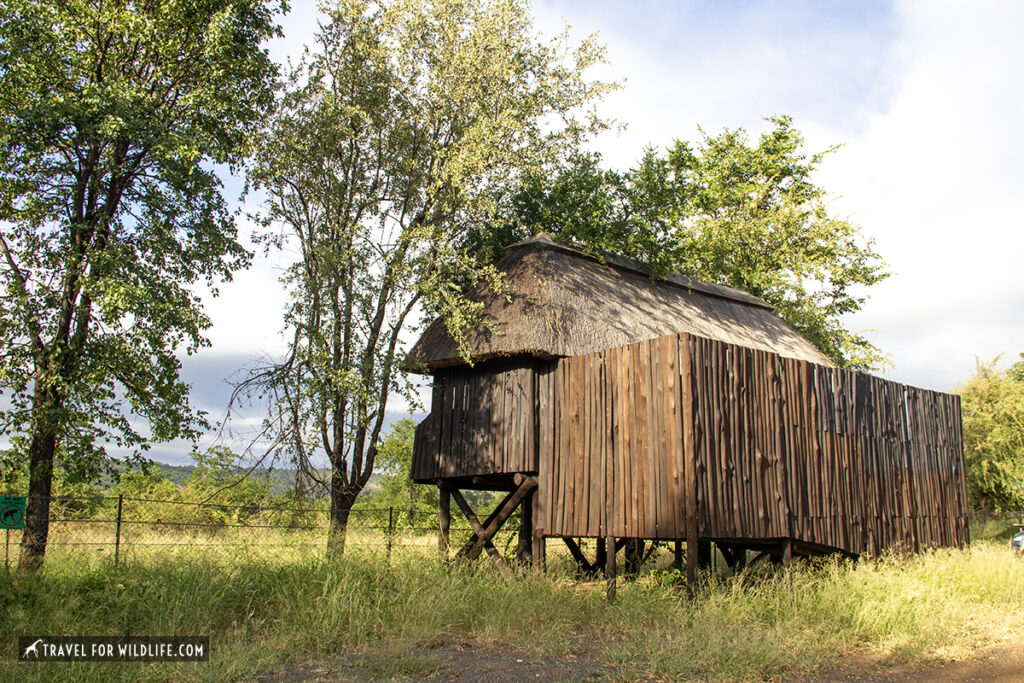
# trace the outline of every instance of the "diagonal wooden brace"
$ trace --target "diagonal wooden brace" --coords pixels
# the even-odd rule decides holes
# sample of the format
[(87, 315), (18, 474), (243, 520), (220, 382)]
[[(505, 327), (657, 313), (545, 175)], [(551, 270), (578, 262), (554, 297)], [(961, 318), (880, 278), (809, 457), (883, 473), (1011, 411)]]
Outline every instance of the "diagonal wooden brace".
[[(515, 490), (507, 494), (493, 511), (489, 515), (482, 524), (482, 528), (487, 528), (493, 521), (507, 502), (511, 499), (515, 492)], [(477, 541), (479, 536), (475, 531), (455, 555), (458, 557), (465, 556)]]
[[(484, 528), (480, 523), (476, 515), (458, 489), (453, 489), (451, 493), (457, 504), (469, 522), (475, 533), (478, 538), (482, 536), (484, 532)], [(511, 577), (512, 573), (502, 559), (500, 554), (491, 541), (487, 539), (485, 547), (492, 560), (502, 575), (507, 578)]]
[(583, 553), (581, 549), (574, 539), (569, 537), (563, 537), (562, 539), (569, 550), (571, 555), (577, 563), (580, 571), (584, 573), (591, 573), (596, 572), (598, 564), (589, 562)]
[(538, 486), (537, 478), (527, 476), (519, 486), (503, 503), (488, 519), (488, 523), (484, 527), (481, 534), (477, 534), (476, 540), (465, 552), (465, 556), (471, 561), (476, 559), (484, 548), (485, 544), (489, 542), (522, 501)]

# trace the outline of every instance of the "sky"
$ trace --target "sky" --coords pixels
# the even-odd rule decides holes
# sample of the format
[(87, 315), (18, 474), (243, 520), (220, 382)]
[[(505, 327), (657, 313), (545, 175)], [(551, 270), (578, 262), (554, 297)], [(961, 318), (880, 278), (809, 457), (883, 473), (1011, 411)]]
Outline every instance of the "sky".
[[(1024, 210), (1018, 196), (1024, 184), (1024, 140), (1018, 118), (1024, 104), (1024, 43), (1016, 36), (1024, 22), (1024, 2), (769, 2), (539, 1), (534, 8), (537, 29), (550, 37), (566, 24), (577, 40), (594, 32), (607, 48), (607, 62), (592, 73), (596, 79), (622, 81), (622, 89), (607, 96), (599, 111), (625, 125), (624, 130), (604, 134), (591, 144), (612, 168), (628, 168), (647, 146), (663, 147), (677, 140), (742, 127), (754, 137), (766, 128), (764, 116), (788, 114), (807, 138), (809, 153), (842, 145), (821, 164), (816, 180), (831, 193), (832, 214), (855, 221), (889, 265), (893, 276), (873, 289), (862, 310), (845, 320), (850, 327), (863, 332), (890, 357), (892, 365), (885, 375), (898, 382), (949, 392), (975, 369), (976, 359), (991, 360), (1002, 353), (1004, 366), (1024, 350), (1024, 269), (1022, 265)], [(205, 307), (213, 322), (210, 348), (183, 360), (183, 375), (193, 386), (193, 402), (219, 420), (231, 389), (225, 380), (259, 356), (276, 356), (285, 348), (279, 325), (286, 298), (276, 278), (288, 263), (283, 256), (257, 256), (253, 268), (236, 276)], [(297, 57), (317, 29), (313, 2), (296, 0), (283, 23), (285, 36), (269, 46), (278, 61)], [(180, 444), (154, 447), (153, 457), (172, 462), (188, 462)], [(241, 438), (246, 422), (241, 420), (228, 440)], [(391, 406), (395, 418), (409, 408), (397, 403)]]

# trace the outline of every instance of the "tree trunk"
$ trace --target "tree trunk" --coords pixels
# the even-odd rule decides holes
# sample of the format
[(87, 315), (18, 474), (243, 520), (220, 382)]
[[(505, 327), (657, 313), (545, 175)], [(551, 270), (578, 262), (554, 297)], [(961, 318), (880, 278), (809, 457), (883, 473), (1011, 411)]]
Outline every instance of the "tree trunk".
[(30, 475), (26, 515), (21, 546), (19, 569), (23, 573), (37, 571), (42, 567), (46, 549), (49, 527), (51, 490), (54, 459), (57, 437), (54, 431), (41, 426), (35, 428), (30, 445), (29, 453)]
[(328, 558), (333, 559), (339, 558), (343, 555), (349, 517), (361, 489), (350, 486), (344, 486), (340, 476), (336, 475), (332, 476), (331, 495), (331, 514), (328, 535)]

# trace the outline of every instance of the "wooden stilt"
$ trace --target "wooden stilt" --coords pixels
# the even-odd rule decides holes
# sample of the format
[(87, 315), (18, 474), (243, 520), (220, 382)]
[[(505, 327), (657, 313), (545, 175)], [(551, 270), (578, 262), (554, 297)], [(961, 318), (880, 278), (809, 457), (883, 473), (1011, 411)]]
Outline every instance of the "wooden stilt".
[(606, 563), (605, 567), (606, 579), (606, 597), (609, 602), (614, 602), (616, 597), (616, 541), (614, 536), (608, 536), (606, 539)]
[(535, 530), (532, 545), (532, 561), (534, 569), (540, 571), (544, 571), (546, 563), (546, 539), (542, 534), (540, 530)]
[(450, 493), (448, 489), (439, 482), (438, 484), (439, 494), (439, 552), (443, 561), (447, 562), (449, 556), (450, 542)]
[(782, 557), (782, 562), (784, 566), (790, 566), (793, 556), (792, 539), (787, 539), (783, 542)]
[(519, 533), (519, 539), (517, 553), (519, 561), (525, 564), (530, 564), (533, 550), (533, 514), (534, 500), (536, 496), (536, 490), (529, 493), (522, 505), (522, 518)]

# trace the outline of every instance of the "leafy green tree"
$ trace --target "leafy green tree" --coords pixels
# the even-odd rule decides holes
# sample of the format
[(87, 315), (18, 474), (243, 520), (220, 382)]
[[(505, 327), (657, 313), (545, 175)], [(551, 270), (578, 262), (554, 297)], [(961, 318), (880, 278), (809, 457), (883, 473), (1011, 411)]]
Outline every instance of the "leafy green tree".
[(415, 423), (412, 419), (404, 418), (393, 425), (391, 429), (380, 441), (377, 458), (377, 486), (372, 495), (367, 501), (367, 505), (375, 509), (394, 508), (397, 516), (395, 521), (411, 526), (434, 523), (438, 508), (436, 490), (414, 483), (411, 477)]
[(808, 156), (803, 152), (804, 139), (788, 117), (770, 119), (772, 126), (753, 144), (742, 129), (704, 135), (696, 145), (678, 140), (663, 153), (649, 148), (635, 167), (624, 173), (603, 170), (598, 155), (578, 154), (551, 174), (531, 176), (506, 203), (497, 225), (485, 225), (470, 236), (468, 246), (491, 258), (501, 254), (500, 247), (542, 230), (593, 251), (620, 254), (639, 261), (655, 272), (672, 271), (750, 292), (774, 306), (777, 313), (841, 367), (872, 368), (884, 363), (884, 356), (864, 336), (845, 327), (842, 317), (861, 308), (866, 289), (888, 276), (884, 264), (856, 225), (828, 213), (826, 192), (811, 179), (825, 153)]
[(165, 471), (155, 467), (131, 468), (121, 473), (118, 477), (117, 483), (111, 488), (111, 493), (122, 495), (128, 498), (144, 499), (160, 501), (174, 501), (180, 499), (181, 487), (171, 480)]
[(190, 502), (220, 504), (224, 508), (204, 507), (199, 510), (208, 522), (234, 522), (241, 521), (257, 513), (261, 505), (270, 500), (270, 483), (265, 479), (257, 478), (241, 467), (241, 457), (225, 446), (213, 446), (203, 452), (193, 452), (192, 457), (196, 466), (181, 490), (181, 497)]
[(149, 442), (194, 437), (208, 424), (188, 404), (188, 387), (179, 380), (176, 350), (192, 351), (206, 343), (201, 333), (209, 325), (193, 285), (202, 280), (212, 285), (248, 261), (214, 171), (217, 164), (231, 169), (244, 157), (249, 131), (273, 103), (274, 67), (259, 44), (276, 32), (271, 0), (64, 1), (0, 0), (0, 297), (0, 389), (11, 403), (0, 414), (0, 431), (12, 433), (13, 458), (30, 462), (29, 502), (21, 558), (23, 570), (40, 567), (46, 548), (52, 475), (55, 461), (70, 471), (93, 477), (111, 461), (104, 443), (127, 449), (136, 462)]
[(969, 497), (974, 507), (985, 511), (1024, 510), (1024, 364), (1018, 362), (1008, 371), (1000, 371), (996, 366), (997, 359), (989, 363), (978, 362), (977, 369), (958, 390), (962, 400), (963, 434), (966, 480)]
[[(583, 71), (602, 56), (592, 39), (570, 49), (564, 36), (550, 43), (537, 42), (527, 5), (521, 0), (396, 0), (377, 3), (366, 0), (340, 0), (323, 8), (327, 16), (314, 49), (292, 74), (280, 108), (268, 129), (254, 170), (255, 185), (269, 197), (264, 216), (271, 244), (298, 256), (283, 278), (292, 298), (284, 317), (291, 347), (282, 362), (255, 370), (238, 392), (265, 396), (273, 406), (266, 431), (309, 479), (317, 482), (331, 497), (331, 549), (341, 552), (350, 510), (374, 471), (388, 398), (395, 393), (410, 393), (400, 368), (402, 335), (423, 310), (427, 317), (443, 313), (458, 338), (476, 310), (452, 282), (485, 280), (500, 288), (498, 273), (460, 246), (467, 227), (492, 215), (500, 192), (513, 179), (563, 154), (599, 123), (582, 111), (605, 87), (583, 79)], [(325, 456), (332, 466), (326, 478), (310, 464)]]

